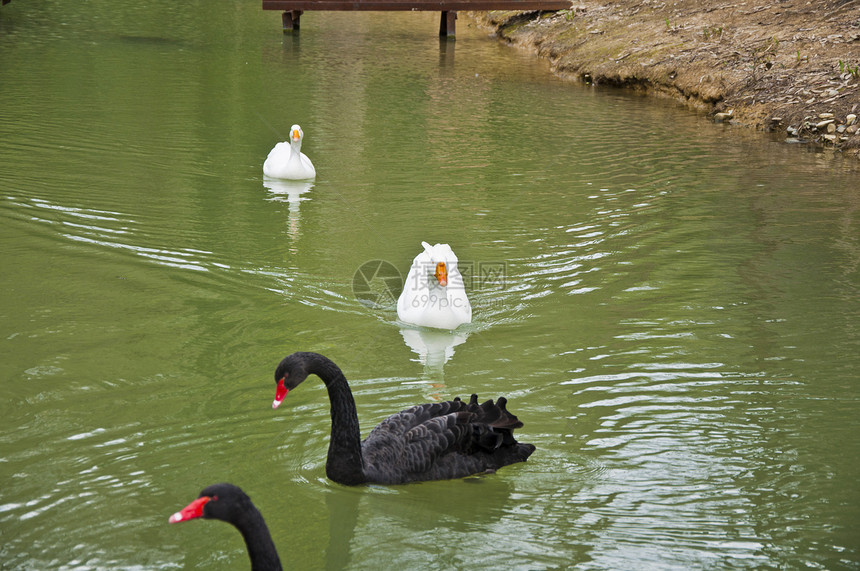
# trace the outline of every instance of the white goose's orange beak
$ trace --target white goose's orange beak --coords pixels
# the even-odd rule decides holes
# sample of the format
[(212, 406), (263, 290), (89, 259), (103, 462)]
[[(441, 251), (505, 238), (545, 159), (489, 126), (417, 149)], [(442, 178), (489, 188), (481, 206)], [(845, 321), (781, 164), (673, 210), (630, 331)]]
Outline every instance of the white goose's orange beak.
[(298, 129), (293, 129), (291, 132), (291, 138), (295, 141), (299, 141), (300, 137), (300, 133)]
[(436, 267), (435, 276), (438, 281), (440, 286), (447, 286), (447, 268), (445, 262), (439, 262)]

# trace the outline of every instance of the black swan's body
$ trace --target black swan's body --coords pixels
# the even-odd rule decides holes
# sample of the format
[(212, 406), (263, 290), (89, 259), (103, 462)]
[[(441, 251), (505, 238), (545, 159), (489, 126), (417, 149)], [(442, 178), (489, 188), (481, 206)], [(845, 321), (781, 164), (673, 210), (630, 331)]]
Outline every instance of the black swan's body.
[(275, 380), (278, 386), (273, 407), (277, 408), (288, 392), (300, 384), (310, 373), (319, 376), (327, 387), (331, 405), (332, 428), (326, 467), (327, 476), (334, 481), (348, 486), (365, 483), (396, 484), (418, 481), (458, 478), (495, 470), (509, 464), (525, 461), (535, 449), (534, 445), (516, 442), (512, 431), (523, 424), (506, 409), (506, 398), (500, 397), (495, 403), (491, 400), (479, 405), (474, 394), (468, 404), (457, 398), (451, 401), (418, 405), (391, 416), (374, 428), (364, 441), (360, 440), (359, 424), (354, 400), (346, 378), (334, 362), (317, 353), (299, 352), (284, 358), (275, 371)]
[(231, 484), (223, 483), (209, 486), (200, 493), (199, 497), (183, 509), (169, 517), (170, 524), (200, 517), (207, 519), (217, 519), (234, 525), (241, 533), (245, 541), (252, 566), (252, 571), (281, 571), (282, 567), (275, 547), (268, 529), (262, 516), (250, 499), (240, 488)]

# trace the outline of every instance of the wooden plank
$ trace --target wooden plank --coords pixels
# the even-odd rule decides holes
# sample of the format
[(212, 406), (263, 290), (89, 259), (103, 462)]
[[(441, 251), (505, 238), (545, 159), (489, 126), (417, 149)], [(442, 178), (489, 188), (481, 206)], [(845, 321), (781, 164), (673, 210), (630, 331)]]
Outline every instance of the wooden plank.
[(518, 10), (523, 11), (568, 9), (572, 6), (570, 0), (262, 0), (263, 10), (304, 11), (438, 11), (442, 12), (461, 11)]
[(299, 32), (300, 27), (300, 17), (303, 11), (299, 10), (284, 11), (282, 15), (283, 28), (285, 33)]
[(455, 24), (457, 17), (456, 11), (443, 11), (441, 13), (439, 35), (445, 37), (452, 39), (455, 37)]

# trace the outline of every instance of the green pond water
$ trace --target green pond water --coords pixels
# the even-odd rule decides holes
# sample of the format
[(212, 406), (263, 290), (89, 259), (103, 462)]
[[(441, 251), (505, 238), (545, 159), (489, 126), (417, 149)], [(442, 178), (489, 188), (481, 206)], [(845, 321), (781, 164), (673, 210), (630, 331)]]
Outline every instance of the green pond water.
[[(266, 518), (286, 569), (860, 569), (860, 197), (857, 166), (834, 156), (720, 125), (669, 102), (563, 82), (541, 60), (498, 42), (461, 15), (456, 42), (438, 40), (438, 13), (305, 13), (300, 39), (281, 34), (279, 13), (262, 11), (258, 2), (142, 2), (15, 0), (0, 9), (0, 482), (0, 569), (247, 569), (248, 559), (239, 533), (219, 521), (168, 524), (167, 518), (211, 482), (232, 481), (249, 493)], [(317, 350), (339, 363), (353, 387), (364, 434), (386, 416), (415, 404), (477, 393), (483, 399), (504, 395), (523, 423), (520, 439), (538, 446), (530, 460), (487, 476), (393, 487), (344, 487), (326, 480), (324, 467), (330, 422), (325, 387), (313, 377), (273, 412), (274, 367), (295, 350)], [(452, 334), (415, 330), (398, 323), (386, 282), (357, 270), (386, 264), (405, 274), (422, 241), (450, 243), (462, 262), (475, 319)], [(312, 183), (275, 183), (262, 179), (262, 160), (295, 122), (305, 130), (304, 149), (319, 173)]]

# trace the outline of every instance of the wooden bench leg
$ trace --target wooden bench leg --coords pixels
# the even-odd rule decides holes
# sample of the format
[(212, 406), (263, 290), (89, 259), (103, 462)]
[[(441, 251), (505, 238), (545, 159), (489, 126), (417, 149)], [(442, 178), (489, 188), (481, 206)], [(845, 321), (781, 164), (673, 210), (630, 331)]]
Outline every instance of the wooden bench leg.
[(455, 35), (455, 22), (457, 18), (457, 14), (456, 11), (443, 11), (441, 13), (439, 35), (454, 39)]
[(283, 11), (282, 17), (284, 33), (298, 33), (300, 28), (300, 17), (303, 11), (299, 10)]

